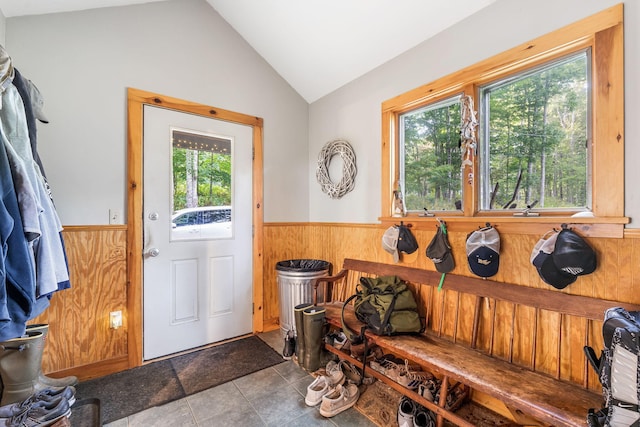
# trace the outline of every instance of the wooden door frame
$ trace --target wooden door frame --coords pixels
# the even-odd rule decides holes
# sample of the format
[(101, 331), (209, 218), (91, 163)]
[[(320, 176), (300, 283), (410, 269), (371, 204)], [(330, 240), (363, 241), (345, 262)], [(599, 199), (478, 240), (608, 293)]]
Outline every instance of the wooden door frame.
[(252, 247), (253, 285), (253, 332), (263, 332), (263, 266), (262, 262), (263, 242), (263, 119), (214, 107), (131, 88), (127, 88), (128, 107), (127, 156), (128, 160), (127, 201), (127, 310), (126, 323), (128, 330), (128, 359), (130, 368), (143, 365), (143, 256), (143, 106), (148, 105), (253, 127), (252, 198), (253, 208), (252, 217), (254, 229)]

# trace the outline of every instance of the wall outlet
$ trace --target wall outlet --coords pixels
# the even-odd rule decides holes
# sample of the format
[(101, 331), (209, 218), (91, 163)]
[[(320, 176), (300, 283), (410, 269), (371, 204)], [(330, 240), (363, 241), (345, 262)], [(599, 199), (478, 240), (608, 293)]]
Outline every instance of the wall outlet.
[(118, 209), (109, 209), (109, 224), (113, 225), (116, 224), (123, 224), (122, 219), (122, 211)]
[(110, 323), (110, 328), (115, 329), (122, 327), (123, 323), (122, 316), (122, 312), (120, 311), (112, 311), (114, 312), (110, 312), (110, 317), (109, 315)]

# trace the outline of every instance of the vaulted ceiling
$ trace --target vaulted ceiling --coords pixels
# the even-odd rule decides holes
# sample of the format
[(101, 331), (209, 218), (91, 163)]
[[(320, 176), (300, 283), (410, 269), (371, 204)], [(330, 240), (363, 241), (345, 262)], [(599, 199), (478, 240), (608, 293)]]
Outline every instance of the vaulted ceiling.
[[(205, 0), (308, 102), (313, 102), (404, 52), (494, 2), (496, 0)], [(119, 6), (167, 0), (0, 0), (0, 9), (7, 18), (26, 15), (34, 15)]]

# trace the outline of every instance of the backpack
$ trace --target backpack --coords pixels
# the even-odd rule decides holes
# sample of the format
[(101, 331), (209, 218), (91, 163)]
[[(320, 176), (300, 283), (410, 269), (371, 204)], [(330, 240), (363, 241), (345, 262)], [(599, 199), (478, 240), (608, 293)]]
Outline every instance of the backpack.
[[(350, 341), (355, 342), (364, 337), (364, 330), (368, 329), (377, 335), (391, 335), (422, 332), (423, 328), (417, 309), (417, 305), (413, 294), (407, 284), (396, 276), (383, 276), (378, 278), (362, 277), (356, 288), (356, 294), (348, 298), (343, 305), (341, 318), (343, 331)], [(349, 329), (344, 320), (344, 308), (354, 299), (354, 309), (356, 317), (365, 324), (359, 335)]]
[(604, 408), (599, 410), (590, 409), (587, 419), (588, 427), (640, 427), (640, 365), (639, 361), (640, 351), (640, 311), (629, 312), (619, 306), (606, 310), (603, 326), (604, 349), (599, 358), (591, 347), (585, 345), (584, 350), (591, 365), (597, 373), (603, 388)]

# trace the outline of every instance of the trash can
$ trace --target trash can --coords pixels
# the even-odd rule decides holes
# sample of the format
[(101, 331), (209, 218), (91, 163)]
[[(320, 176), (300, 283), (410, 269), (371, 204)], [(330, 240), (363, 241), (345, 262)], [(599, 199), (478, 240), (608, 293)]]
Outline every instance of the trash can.
[(291, 260), (281, 261), (276, 264), (278, 289), (279, 293), (280, 323), (280, 328), (284, 339), (289, 331), (293, 331), (295, 337), (295, 328), (294, 307), (301, 304), (313, 302), (313, 289), (318, 278), (328, 275), (330, 266), (329, 262), (321, 260), (307, 259), (295, 259)]

